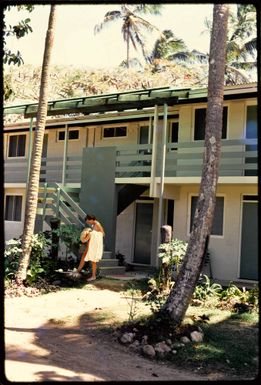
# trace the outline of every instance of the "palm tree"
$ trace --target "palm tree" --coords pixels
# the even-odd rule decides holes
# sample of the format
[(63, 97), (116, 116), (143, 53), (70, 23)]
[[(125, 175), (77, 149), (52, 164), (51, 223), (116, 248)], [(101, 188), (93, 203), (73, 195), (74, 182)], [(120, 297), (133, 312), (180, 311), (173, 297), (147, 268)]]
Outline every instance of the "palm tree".
[(186, 253), (176, 281), (165, 304), (162, 309), (176, 325), (180, 325), (183, 319), (190, 302), (201, 271), (206, 244), (211, 231), (215, 206), (215, 200), (219, 171), (219, 166), (221, 147), (222, 117), (223, 103), (225, 60), (228, 12), (228, 6), (225, 4), (215, 4), (213, 11), (213, 27), (211, 36), (210, 51), (209, 77), (208, 82), (208, 100), (206, 120), (205, 149), (201, 183), (192, 229)]
[[(226, 70), (227, 82), (232, 83), (237, 83), (238, 81), (245, 82), (249, 81), (249, 77), (242, 71), (256, 69), (257, 65), (257, 58), (256, 15), (256, 10), (254, 4), (238, 4), (236, 15), (229, 13), (227, 44), (227, 57)], [(212, 26), (210, 20), (205, 20), (207, 31), (211, 31)]]
[(36, 213), (38, 196), (39, 183), (42, 149), (47, 112), (48, 94), (48, 84), (50, 68), (50, 62), (53, 45), (55, 21), (56, 21), (56, 5), (51, 5), (49, 17), (48, 29), (46, 34), (45, 47), (42, 68), (39, 101), (34, 138), (33, 148), (30, 167), (29, 182), (28, 181), (25, 214), (25, 218), (22, 241), (22, 252), (19, 259), (19, 265), (16, 277), (16, 281), (18, 285), (22, 285), (26, 279), (27, 270), (30, 260), (32, 235), (34, 231)]
[(182, 51), (187, 50), (187, 48), (183, 40), (176, 37), (172, 31), (170, 30), (163, 30), (162, 35), (155, 41), (150, 58), (150, 62), (154, 62), (155, 60), (162, 59), (169, 59), (169, 56)]
[(176, 63), (181, 65), (192, 64), (207, 64), (208, 60), (208, 55), (203, 53), (196, 50), (189, 51), (185, 43), (182, 39), (177, 38), (174, 33), (170, 30), (164, 30), (159, 38), (155, 42), (150, 57), (150, 63), (154, 66), (154, 70), (161, 70), (166, 63), (166, 61)]
[(157, 27), (153, 25), (140, 16), (138, 14), (159, 14), (160, 8), (163, 6), (159, 4), (138, 4), (134, 5), (126, 4), (121, 4), (120, 10), (116, 10), (110, 11), (105, 14), (103, 22), (95, 26), (94, 31), (95, 33), (99, 33), (104, 27), (104, 26), (121, 19), (123, 20), (121, 31), (123, 36), (124, 42), (126, 42), (127, 49), (126, 64), (129, 69), (129, 59), (130, 43), (136, 51), (138, 46), (139, 46), (146, 61), (149, 60), (145, 42), (144, 32), (151, 32), (156, 31), (160, 32)]

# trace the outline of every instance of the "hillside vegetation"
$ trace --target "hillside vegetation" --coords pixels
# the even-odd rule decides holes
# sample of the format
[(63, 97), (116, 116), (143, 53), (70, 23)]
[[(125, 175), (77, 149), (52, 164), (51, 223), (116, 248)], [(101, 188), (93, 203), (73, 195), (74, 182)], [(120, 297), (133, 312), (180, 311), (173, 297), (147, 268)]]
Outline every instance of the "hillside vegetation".
[[(207, 83), (207, 65), (186, 67), (180, 65), (161, 62), (161, 66), (148, 67), (143, 70), (129, 69), (122, 67), (118, 67), (111, 69), (100, 69), (76, 68), (72, 66), (51, 66), (49, 96), (49, 100), (53, 100), (60, 99), (117, 92), (147, 88), (170, 86), (174, 88), (205, 87)], [(24, 65), (22, 66), (9, 68), (5, 75), (5, 88), (13, 90), (6, 101), (6, 105), (10, 105), (38, 101), (41, 67), (34, 67), (30, 65)]]

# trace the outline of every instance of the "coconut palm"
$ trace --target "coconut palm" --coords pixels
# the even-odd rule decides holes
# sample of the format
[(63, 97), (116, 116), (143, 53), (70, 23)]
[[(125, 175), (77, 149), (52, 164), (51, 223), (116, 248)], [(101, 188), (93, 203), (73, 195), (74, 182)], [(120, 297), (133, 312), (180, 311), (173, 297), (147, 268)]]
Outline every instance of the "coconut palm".
[(159, 14), (162, 5), (158, 4), (139, 4), (133, 5), (127, 4), (123, 4), (120, 6), (120, 10), (116, 10), (110, 11), (105, 14), (103, 22), (95, 26), (94, 31), (96, 33), (98, 33), (107, 25), (118, 20), (122, 20), (123, 22), (121, 30), (123, 36), (124, 42), (126, 42), (127, 47), (127, 51), (126, 62), (127, 68), (129, 68), (129, 61), (130, 43), (136, 51), (139, 45), (141, 49), (144, 57), (147, 62), (149, 59), (149, 55), (146, 48), (146, 41), (144, 33), (156, 31), (160, 32), (157, 27), (153, 25), (140, 16), (140, 14)]
[(170, 30), (164, 30), (161, 35), (155, 42), (151, 55), (151, 61), (155, 60), (156, 59), (168, 59), (170, 55), (175, 53), (176, 52), (187, 50), (187, 48), (183, 40), (176, 37), (172, 31)]
[(225, 60), (227, 33), (228, 7), (226, 4), (215, 4), (213, 12), (213, 27), (211, 35), (210, 52), (209, 77), (208, 82), (208, 101), (206, 118), (205, 143), (205, 150), (201, 182), (199, 194), (191, 232), (186, 252), (176, 281), (162, 310), (164, 311), (174, 324), (178, 325), (182, 322), (196, 286), (200, 273), (206, 248), (206, 244), (211, 231), (215, 206), (215, 200), (219, 171), (219, 166), (221, 146), (222, 119), (224, 84)]
[(170, 30), (164, 30), (159, 38), (155, 41), (154, 46), (152, 52), (150, 56), (150, 63), (154, 66), (154, 70), (161, 70), (166, 63), (166, 61), (172, 62), (183, 65), (190, 64), (206, 64), (208, 60), (208, 55), (200, 52), (196, 50), (189, 51), (185, 43), (182, 39), (177, 38), (174, 33)]
[[(249, 77), (242, 71), (256, 69), (257, 65), (257, 59), (256, 12), (254, 5), (250, 4), (238, 4), (236, 15), (232, 13), (229, 14), (227, 44), (227, 57), (226, 70), (227, 82), (232, 83), (236, 83), (239, 81), (244, 82), (249, 81)], [(207, 30), (211, 31), (212, 26), (210, 21), (206, 19), (205, 23)]]
[(26, 280), (27, 270), (30, 260), (32, 238), (34, 230), (38, 197), (40, 171), (43, 142), (46, 118), (47, 114), (48, 94), (48, 84), (50, 68), (50, 63), (54, 34), (54, 29), (56, 18), (56, 6), (51, 4), (48, 27), (46, 36), (41, 78), (39, 101), (34, 138), (32, 155), (31, 159), (29, 179), (27, 190), (26, 200), (25, 217), (22, 240), (22, 252), (19, 259), (19, 265), (16, 277), (16, 281), (18, 285), (22, 285)]

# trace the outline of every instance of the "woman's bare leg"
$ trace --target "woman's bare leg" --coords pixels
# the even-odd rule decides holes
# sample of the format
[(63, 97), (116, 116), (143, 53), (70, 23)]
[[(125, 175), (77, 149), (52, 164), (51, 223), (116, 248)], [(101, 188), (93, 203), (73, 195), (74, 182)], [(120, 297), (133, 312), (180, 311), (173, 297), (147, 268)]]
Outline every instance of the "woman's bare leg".
[(97, 266), (96, 262), (93, 262), (92, 260), (92, 276), (91, 277), (95, 279), (96, 279), (96, 276)]

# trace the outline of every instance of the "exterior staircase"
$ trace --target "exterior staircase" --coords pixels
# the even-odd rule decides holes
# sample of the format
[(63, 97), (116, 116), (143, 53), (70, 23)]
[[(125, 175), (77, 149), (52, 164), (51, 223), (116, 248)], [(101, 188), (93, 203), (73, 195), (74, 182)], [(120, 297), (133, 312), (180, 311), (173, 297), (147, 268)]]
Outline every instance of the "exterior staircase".
[[(74, 225), (81, 229), (85, 226), (85, 219), (86, 213), (79, 207), (79, 198), (80, 188), (68, 188), (55, 183), (50, 184), (44, 183), (39, 189), (37, 214), (42, 216), (42, 224), (44, 221), (50, 226), (50, 220), (55, 217), (60, 219), (61, 224), (70, 225)], [(118, 266), (118, 261), (116, 258), (112, 258), (112, 251), (104, 251), (102, 259), (98, 265), (101, 275), (104, 276), (112, 274), (116, 275), (122, 274), (126, 271), (124, 266)]]

